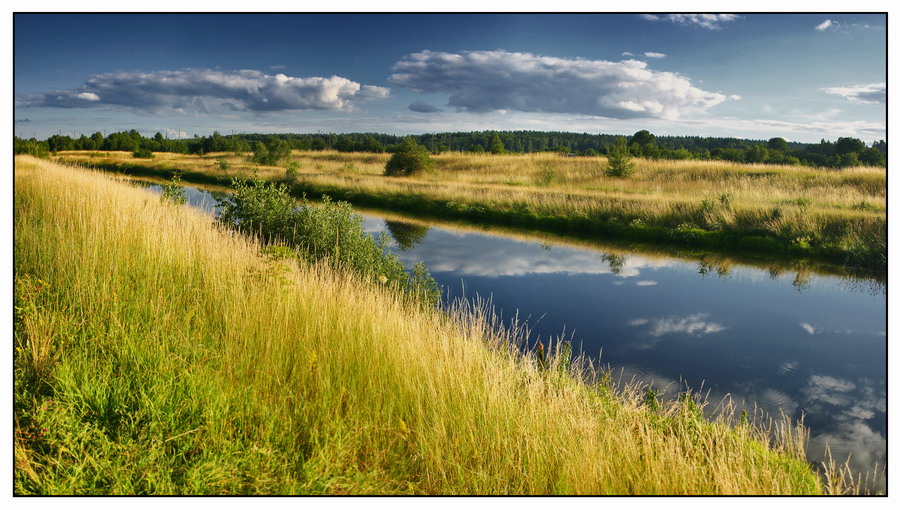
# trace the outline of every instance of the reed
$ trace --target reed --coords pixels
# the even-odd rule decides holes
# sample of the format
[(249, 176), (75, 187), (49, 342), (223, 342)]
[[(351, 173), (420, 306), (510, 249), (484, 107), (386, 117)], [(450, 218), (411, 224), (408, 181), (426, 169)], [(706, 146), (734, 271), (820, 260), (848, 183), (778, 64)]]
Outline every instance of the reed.
[(822, 478), (804, 461), (805, 429), (786, 421), (742, 423), (726, 411), (707, 419), (693, 398), (665, 400), (651, 409), (646, 403), (646, 388), (637, 383), (618, 384), (613, 376), (580, 359), (570, 360), (563, 343), (554, 342), (541, 357), (521, 344), (526, 331), (501, 328), (484, 307), (459, 304), (445, 311), (418, 308), (396, 293), (322, 265), (299, 264), (267, 256), (260, 244), (217, 226), (208, 216), (104, 175), (19, 156), (15, 171), (15, 386), (14, 493), (19, 494), (815, 494), (855, 491), (833, 466)]

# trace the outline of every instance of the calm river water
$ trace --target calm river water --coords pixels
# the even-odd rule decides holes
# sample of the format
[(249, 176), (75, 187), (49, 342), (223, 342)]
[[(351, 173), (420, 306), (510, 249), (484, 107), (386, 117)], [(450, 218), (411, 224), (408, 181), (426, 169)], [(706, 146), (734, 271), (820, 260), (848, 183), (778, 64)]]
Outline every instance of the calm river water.
[[(873, 280), (856, 280), (770, 266), (765, 268), (728, 262), (645, 254), (463, 228), (443, 226), (364, 213), (364, 228), (375, 235), (385, 230), (395, 238), (391, 248), (409, 269), (421, 259), (451, 297), (490, 298), (498, 314), (526, 319), (532, 333), (531, 342), (563, 336), (589, 356), (623, 373), (626, 380), (634, 376), (673, 395), (686, 386), (704, 391), (713, 405), (729, 394), (737, 404), (757, 407), (777, 417), (780, 409), (797, 420), (802, 416), (810, 430), (809, 459), (814, 462), (822, 459), (826, 442), (837, 461), (851, 455), (851, 466), (861, 471), (883, 470), (886, 458), (886, 286)], [(209, 192), (187, 187), (189, 203), (213, 212), (215, 201)]]

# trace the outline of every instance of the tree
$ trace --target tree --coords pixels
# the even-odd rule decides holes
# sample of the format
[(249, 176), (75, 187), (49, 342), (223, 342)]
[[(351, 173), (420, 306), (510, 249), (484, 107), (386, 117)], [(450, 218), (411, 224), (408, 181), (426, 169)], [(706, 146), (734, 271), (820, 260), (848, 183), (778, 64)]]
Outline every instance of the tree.
[(615, 177), (627, 177), (632, 173), (634, 165), (629, 154), (626, 139), (623, 137), (618, 137), (607, 155), (608, 163), (604, 173), (606, 176)]
[(631, 154), (639, 157), (654, 158), (659, 156), (660, 149), (657, 144), (656, 136), (646, 130), (642, 130), (635, 133), (628, 142), (627, 145)]
[(506, 152), (506, 149), (503, 142), (498, 133), (494, 132), (489, 145), (489, 149), (492, 154), (502, 154)]
[(768, 160), (768, 149), (761, 144), (755, 144), (746, 152), (745, 157), (745, 161), (748, 163), (762, 163)]
[(267, 143), (256, 142), (253, 149), (254, 154), (253, 161), (262, 165), (277, 165), (283, 160), (289, 157), (291, 152), (290, 145), (285, 141), (276, 137), (271, 137)]
[(886, 160), (885, 156), (881, 151), (874, 147), (872, 147), (860, 154), (859, 158), (861, 162), (867, 165), (872, 166), (882, 167), (886, 166)]
[(433, 162), (427, 149), (421, 145), (412, 137), (405, 137), (401, 142), (385, 166), (384, 176), (399, 176), (410, 175), (428, 170), (433, 167)]
[(783, 138), (779, 137), (775, 137), (770, 139), (767, 144), (768, 149), (776, 150), (782, 152), (788, 152), (789, 148), (787, 141)]
[(635, 133), (631, 138), (628, 143), (629, 146), (637, 144), (641, 146), (656, 146), (656, 136), (652, 134), (646, 130), (642, 130)]
[(866, 147), (864, 143), (860, 140), (855, 138), (842, 137), (837, 140), (834, 146), (835, 154), (839, 155), (853, 153), (861, 153), (865, 151)]

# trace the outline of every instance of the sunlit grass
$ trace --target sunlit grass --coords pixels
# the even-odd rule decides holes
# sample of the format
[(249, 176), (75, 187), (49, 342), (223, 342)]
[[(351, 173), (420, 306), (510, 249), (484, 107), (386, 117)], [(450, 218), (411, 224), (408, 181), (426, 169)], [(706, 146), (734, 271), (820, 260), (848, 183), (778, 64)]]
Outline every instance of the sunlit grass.
[(564, 355), (542, 360), (517, 348), (518, 332), (500, 329), (479, 309), (461, 305), (446, 313), (413, 307), (398, 295), (320, 266), (302, 266), (266, 257), (255, 243), (219, 228), (200, 211), (160, 201), (158, 196), (98, 174), (27, 158), (17, 158), (15, 176), (15, 493), (20, 494), (319, 494), (708, 494), (810, 494), (853, 490), (834, 468), (828, 485), (804, 461), (805, 430), (782, 421), (740, 426), (728, 411), (712, 422), (703, 419), (693, 401), (665, 402), (653, 411), (640, 384), (621, 385), (577, 362), (569, 368)]

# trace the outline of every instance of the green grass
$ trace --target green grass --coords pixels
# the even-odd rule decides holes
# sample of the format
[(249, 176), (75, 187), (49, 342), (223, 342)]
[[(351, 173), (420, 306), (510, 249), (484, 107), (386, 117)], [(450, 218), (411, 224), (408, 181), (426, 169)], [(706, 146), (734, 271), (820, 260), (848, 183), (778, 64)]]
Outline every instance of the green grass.
[(711, 421), (702, 417), (694, 400), (663, 401), (656, 411), (645, 404), (643, 386), (614, 384), (610, 377), (553, 350), (545, 361), (516, 347), (518, 332), (502, 329), (478, 308), (458, 307), (448, 312), (421, 309), (397, 293), (322, 265), (297, 264), (268, 256), (262, 246), (215, 225), (208, 216), (105, 176), (29, 158), (16, 158), (15, 177), (14, 493), (25, 494), (816, 494), (856, 491), (832, 466), (827, 483), (804, 460), (805, 431), (787, 422), (765, 422), (740, 427), (728, 411)]

